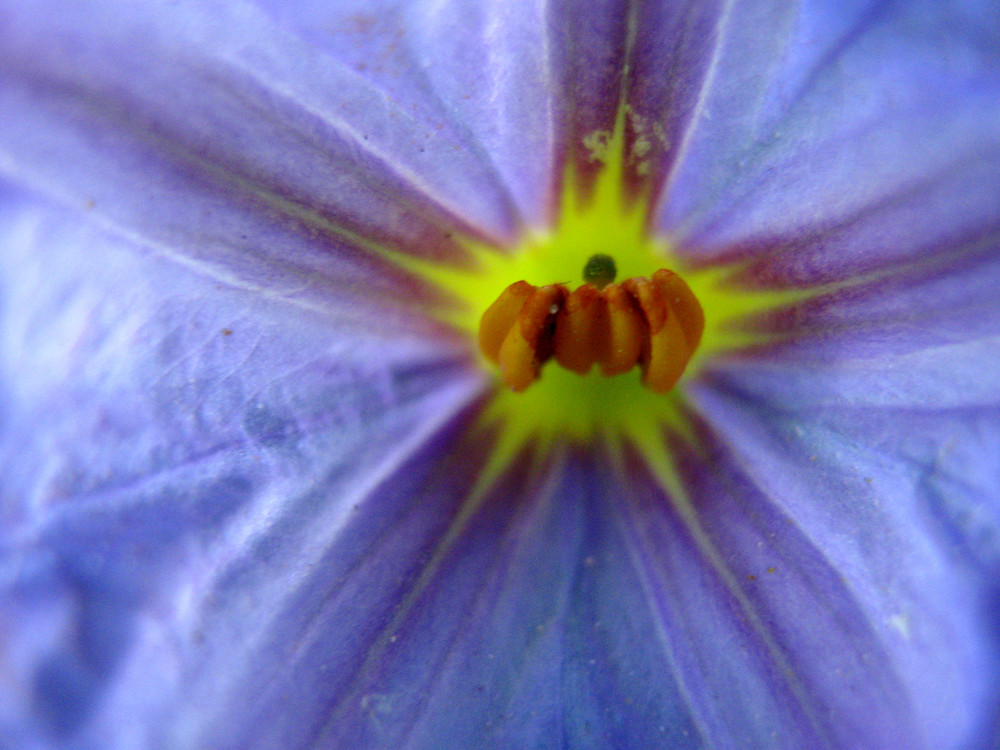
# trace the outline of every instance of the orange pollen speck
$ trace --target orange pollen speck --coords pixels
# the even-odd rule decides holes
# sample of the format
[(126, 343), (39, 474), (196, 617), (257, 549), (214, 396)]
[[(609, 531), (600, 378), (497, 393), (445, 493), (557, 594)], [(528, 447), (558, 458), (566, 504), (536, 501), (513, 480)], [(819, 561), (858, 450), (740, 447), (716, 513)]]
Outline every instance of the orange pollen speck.
[(623, 374), (639, 364), (644, 385), (657, 392), (666, 393), (677, 383), (699, 343), (705, 325), (702, 307), (686, 283), (674, 272), (661, 268), (650, 279), (637, 277), (599, 289), (587, 282), (571, 293), (563, 283), (538, 288), (522, 280), (510, 285), (484, 313), (480, 322), (479, 341), (483, 354), (500, 368), (503, 380), (513, 391), (522, 391), (539, 378), (542, 366), (553, 357), (562, 367), (585, 375), (596, 362), (605, 376)]

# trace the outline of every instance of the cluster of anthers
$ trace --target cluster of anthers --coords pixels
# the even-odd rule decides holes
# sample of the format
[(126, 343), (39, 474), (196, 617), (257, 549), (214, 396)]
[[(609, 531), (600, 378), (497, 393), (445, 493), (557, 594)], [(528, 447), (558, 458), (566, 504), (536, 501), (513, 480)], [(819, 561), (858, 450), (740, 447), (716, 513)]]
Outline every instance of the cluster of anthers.
[(563, 367), (583, 375), (596, 363), (606, 377), (629, 372), (637, 363), (642, 369), (642, 382), (655, 392), (666, 393), (677, 383), (699, 343), (704, 327), (704, 314), (697, 299), (680, 276), (664, 268), (655, 272), (651, 279), (636, 277), (614, 285), (616, 270), (612, 257), (595, 254), (584, 268), (584, 284), (571, 293), (563, 283), (537, 287), (521, 280), (510, 285), (484, 313), (480, 322), (479, 341), (483, 354), (500, 368), (503, 380), (513, 391), (522, 391), (539, 378), (542, 366), (552, 357)]

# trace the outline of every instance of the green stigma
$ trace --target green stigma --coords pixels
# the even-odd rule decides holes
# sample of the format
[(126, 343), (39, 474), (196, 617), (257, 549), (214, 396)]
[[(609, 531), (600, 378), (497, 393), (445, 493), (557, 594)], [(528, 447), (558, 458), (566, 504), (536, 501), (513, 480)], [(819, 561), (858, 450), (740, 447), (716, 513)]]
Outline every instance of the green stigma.
[(611, 256), (604, 254), (595, 254), (588, 260), (583, 269), (582, 275), (584, 282), (592, 284), (601, 289), (614, 282), (617, 272), (617, 268), (614, 260)]

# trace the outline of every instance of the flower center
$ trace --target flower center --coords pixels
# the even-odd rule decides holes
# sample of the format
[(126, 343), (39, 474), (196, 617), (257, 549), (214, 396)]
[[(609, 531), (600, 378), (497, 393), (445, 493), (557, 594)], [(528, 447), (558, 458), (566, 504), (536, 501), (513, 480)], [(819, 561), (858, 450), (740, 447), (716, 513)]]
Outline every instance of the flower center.
[[(619, 171), (613, 162), (607, 165), (587, 199), (579, 197), (574, 180), (567, 178), (557, 225), (548, 233), (526, 235), (519, 247), (506, 252), (468, 242), (478, 262), (475, 270), (424, 266), (418, 271), (465, 303), (456, 311), (442, 312), (443, 319), (467, 333), (484, 370), (497, 378), (499, 384), (486, 410), (484, 420), (501, 428), (499, 462), (533, 440), (543, 445), (567, 440), (585, 444), (597, 439), (629, 440), (637, 444), (659, 440), (666, 425), (684, 430), (678, 390), (671, 388), (683, 372), (696, 373), (708, 345), (718, 345), (712, 304), (721, 294), (708, 288), (720, 274), (691, 273), (673, 253), (668, 243), (647, 233), (644, 204), (625, 205)], [(653, 283), (657, 271), (665, 267), (680, 271), (705, 310), (706, 322), (710, 327), (696, 352), (697, 334), (689, 346), (683, 328), (671, 327), (672, 341), (684, 340), (684, 355), (652, 358), (652, 339), (642, 327), (649, 326), (651, 315), (643, 312), (639, 288)], [(492, 341), (485, 354), (478, 344), (484, 313), (509, 289), (531, 290), (537, 285), (546, 290), (531, 314), (545, 319), (541, 327), (552, 332), (536, 340), (526, 360), (557, 358), (536, 377), (532, 366), (516, 370), (518, 381), (505, 384), (490, 353), (503, 345), (503, 331), (510, 323), (487, 323), (487, 338)], [(625, 308), (629, 313), (616, 313), (591, 328), (591, 334), (563, 331), (578, 342), (556, 347), (552, 316), (568, 309), (574, 293), (579, 297), (597, 294), (608, 308)], [(617, 315), (617, 339), (628, 349), (618, 361), (608, 354), (611, 324)], [(587, 282), (571, 293), (564, 284), (578, 275), (584, 267)], [(674, 371), (653, 377), (657, 384), (650, 387), (650, 371), (668, 363)], [(613, 284), (608, 255), (620, 276), (635, 281)], [(648, 338), (650, 346), (644, 361), (643, 345)], [(658, 346), (668, 343), (666, 334)]]
[[(609, 145), (601, 156), (607, 159), (590, 195), (582, 197), (572, 176), (566, 177), (557, 224), (547, 233), (526, 235), (519, 246), (505, 252), (470, 241), (466, 243), (477, 260), (475, 269), (446, 267), (407, 260), (401, 262), (449, 292), (463, 304), (440, 313), (441, 319), (468, 333), (470, 344), (485, 371), (499, 378), (484, 418), (501, 430), (497, 462), (507, 460), (531, 440), (544, 446), (557, 441), (631, 443), (642, 451), (662, 452), (664, 430), (690, 434), (682, 408), (684, 379), (694, 376), (710, 358), (761, 340), (738, 323), (803, 295), (733, 288), (727, 281), (734, 267), (693, 269), (678, 256), (667, 239), (649, 233), (646, 201), (625, 199), (622, 176), (627, 161), (620, 134), (604, 133), (599, 140)], [(617, 305), (628, 312), (609, 312), (601, 323), (578, 316), (579, 329), (559, 323), (560, 316), (569, 317), (575, 295), (580, 306), (589, 297), (610, 311)], [(663, 312), (662, 319), (676, 322), (665, 335), (655, 297), (676, 300), (661, 283), (668, 276), (679, 281), (691, 301)], [(505, 373), (503, 348), (512, 329), (523, 328), (522, 320), (533, 330), (522, 341), (510, 344), (510, 364)], [(583, 269), (585, 284), (572, 293), (563, 285)], [(628, 352), (617, 361), (609, 352), (619, 341)], [(704, 309), (704, 332), (701, 336), (701, 316), (691, 311)], [(505, 310), (490, 310), (506, 296)], [(628, 281), (614, 285), (615, 270)], [(540, 366), (553, 357), (559, 365)], [(609, 333), (616, 326), (625, 333)]]
[(598, 254), (591, 257), (583, 269), (584, 284), (571, 293), (564, 284), (552, 284), (539, 288), (521, 280), (507, 287), (481, 317), (479, 329), (480, 351), (500, 368), (504, 382), (514, 391), (522, 391), (539, 378), (542, 365), (552, 357), (564, 368), (585, 376), (596, 363), (606, 377), (628, 372), (637, 364), (641, 366), (643, 384), (655, 392), (666, 393), (676, 384), (700, 341), (705, 323), (702, 308), (686, 283), (676, 274), (663, 268), (653, 273), (652, 280), (642, 277), (631, 278), (619, 285), (613, 283), (617, 268), (611, 256)]

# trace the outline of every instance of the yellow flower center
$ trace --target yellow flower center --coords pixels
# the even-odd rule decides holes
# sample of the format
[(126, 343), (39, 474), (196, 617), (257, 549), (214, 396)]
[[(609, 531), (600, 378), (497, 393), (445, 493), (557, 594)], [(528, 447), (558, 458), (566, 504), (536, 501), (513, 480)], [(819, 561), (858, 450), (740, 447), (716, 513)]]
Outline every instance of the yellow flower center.
[[(648, 203), (644, 200), (625, 201), (622, 178), (626, 158), (620, 126), (615, 134), (598, 134), (595, 138), (608, 146), (602, 150), (604, 166), (590, 195), (582, 196), (571, 174), (565, 179), (558, 221), (549, 231), (527, 234), (515, 248), (501, 249), (465, 241), (477, 261), (475, 269), (455, 268), (406, 259), (400, 262), (445, 289), (463, 304), (438, 316), (468, 334), (469, 345), (485, 371), (496, 378), (497, 386), (483, 419), (501, 430), (495, 461), (501, 466), (532, 440), (544, 449), (559, 440), (587, 444), (600, 439), (613, 446), (628, 442), (663, 466), (664, 430), (671, 430), (683, 436), (689, 433), (682, 410), (685, 383), (697, 375), (707, 361), (726, 352), (761, 341), (738, 324), (749, 316), (801, 298), (802, 292), (766, 292), (735, 288), (726, 281), (737, 269), (732, 267), (692, 269), (676, 253), (668, 237), (653, 236), (648, 230)], [(665, 394), (642, 387), (638, 370), (614, 377), (604, 377), (596, 367), (584, 376), (553, 365), (545, 368), (531, 387), (515, 393), (502, 384), (497, 366), (481, 354), (477, 341), (482, 313), (514, 282), (523, 280), (535, 286), (575, 283), (588, 260), (599, 253), (614, 257), (619, 278), (649, 277), (661, 267), (680, 273), (703, 308), (706, 322), (703, 337), (676, 388)]]

